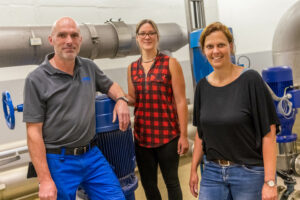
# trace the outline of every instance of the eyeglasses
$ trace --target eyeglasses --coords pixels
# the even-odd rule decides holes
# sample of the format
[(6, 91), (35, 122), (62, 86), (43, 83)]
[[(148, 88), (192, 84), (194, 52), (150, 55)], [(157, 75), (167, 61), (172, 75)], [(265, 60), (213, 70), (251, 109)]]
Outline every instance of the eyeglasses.
[(156, 32), (151, 32), (147, 33), (144, 32), (136, 34), (142, 38), (145, 38), (147, 36), (152, 37), (158, 33)]

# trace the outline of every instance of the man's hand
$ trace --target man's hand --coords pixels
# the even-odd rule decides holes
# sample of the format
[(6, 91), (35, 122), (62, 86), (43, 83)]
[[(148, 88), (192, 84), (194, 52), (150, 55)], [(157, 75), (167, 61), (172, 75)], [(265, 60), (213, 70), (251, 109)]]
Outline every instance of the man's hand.
[(116, 104), (113, 111), (113, 124), (116, 120), (118, 115), (119, 123), (119, 129), (122, 131), (126, 131), (128, 126), (130, 122), (130, 115), (129, 108), (127, 104), (128, 103), (122, 100), (118, 100)]
[(178, 141), (178, 149), (177, 151), (179, 155), (183, 155), (184, 154), (188, 151), (189, 147), (189, 145), (187, 137), (183, 136), (180, 136), (179, 140)]
[(56, 200), (57, 198), (57, 190), (55, 184), (53, 180), (48, 180), (50, 181), (45, 181), (40, 183), (39, 188), (39, 196), (40, 200)]

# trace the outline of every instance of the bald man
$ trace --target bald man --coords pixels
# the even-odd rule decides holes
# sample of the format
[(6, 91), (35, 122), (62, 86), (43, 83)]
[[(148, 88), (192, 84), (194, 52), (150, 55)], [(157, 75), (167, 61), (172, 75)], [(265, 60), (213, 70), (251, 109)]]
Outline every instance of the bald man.
[(80, 184), (84, 188), (90, 199), (117, 200), (125, 199), (118, 180), (94, 141), (95, 131), (95, 102), (96, 90), (104, 93), (116, 101), (114, 112), (114, 120), (118, 115), (120, 130), (126, 130), (130, 120), (129, 111), (124, 93), (118, 84), (109, 79), (96, 65), (93, 61), (78, 56), (82, 42), (82, 38), (78, 24), (72, 18), (64, 17), (55, 22), (51, 30), (51, 34), (48, 39), (55, 52), (47, 55), (43, 63), (26, 78), (24, 92), (24, 108), (23, 119), (27, 127), (27, 142), (32, 162), (37, 173), (39, 184), (39, 199), (44, 200), (48, 199), (75, 200), (77, 188)]

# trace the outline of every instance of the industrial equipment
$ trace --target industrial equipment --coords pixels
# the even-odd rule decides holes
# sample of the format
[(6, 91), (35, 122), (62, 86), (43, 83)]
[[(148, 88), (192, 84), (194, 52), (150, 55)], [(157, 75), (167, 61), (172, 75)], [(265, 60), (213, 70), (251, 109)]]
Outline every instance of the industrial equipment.
[[(277, 169), (287, 171), (291, 170), (295, 164), (293, 164), (298, 154), (297, 152), (296, 145), (297, 135), (292, 132), (292, 128), (294, 124), (297, 112), (296, 108), (300, 107), (299, 90), (295, 89), (293, 82), (292, 71), (290, 67), (286, 66), (275, 67), (267, 68), (262, 71), (262, 76), (264, 80), (268, 85), (274, 101), (279, 119), (281, 124), (281, 131), (277, 136), (278, 150), (277, 165)], [(300, 171), (295, 169), (294, 169), (294, 174)]]
[(297, 134), (291, 132), (294, 124), (297, 112), (296, 108), (300, 108), (300, 93), (299, 86), (293, 85), (293, 76), (291, 67), (286, 66), (279, 66), (267, 68), (262, 71), (262, 76), (264, 80), (267, 84), (270, 92), (273, 98), (274, 102), (281, 125), (281, 131), (277, 136), (276, 140), (278, 144), (277, 167), (277, 175), (283, 179), (286, 187), (282, 186), (278, 186), (279, 200), (294, 199), (300, 199), (300, 191), (295, 190), (294, 187), (296, 184), (296, 180), (292, 177), (295, 175), (300, 175), (300, 156), (296, 146)]
[[(136, 44), (135, 31), (135, 24), (127, 24), (120, 20), (116, 21), (109, 20), (104, 25), (88, 24), (87, 23), (80, 25), (81, 34), (83, 38), (79, 56), (92, 59), (105, 58), (117, 58), (139, 54), (139, 49)], [(53, 51), (53, 47), (48, 42), (48, 36), (51, 31), (51, 26), (25, 26), (23, 27), (1, 27), (0, 39), (7, 42), (0, 47), (0, 67), (17, 66), (22, 65), (41, 64), (45, 56)], [(160, 34), (160, 42), (159, 47), (160, 51), (167, 51), (172, 52), (178, 50), (188, 42), (186, 36), (178, 25), (174, 23), (160, 23), (157, 24)]]
[(99, 149), (101, 150), (104, 156), (105, 156), (115, 172), (118, 178), (122, 188), (125, 196), (127, 200), (135, 200), (134, 191), (138, 186), (138, 180), (134, 173), (135, 169), (135, 149), (133, 139), (132, 129), (129, 127), (125, 132), (119, 131), (119, 127), (118, 122), (112, 123), (113, 115), (113, 111), (115, 103), (112, 99), (109, 98), (105, 95), (101, 95), (96, 98), (96, 132), (96, 136)]

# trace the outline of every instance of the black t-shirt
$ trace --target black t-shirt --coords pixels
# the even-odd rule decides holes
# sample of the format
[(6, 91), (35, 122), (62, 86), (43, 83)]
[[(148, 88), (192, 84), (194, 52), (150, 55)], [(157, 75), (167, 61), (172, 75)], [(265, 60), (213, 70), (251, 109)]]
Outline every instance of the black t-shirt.
[(262, 139), (266, 134), (270, 132), (270, 124), (276, 124), (276, 131), (279, 132), (279, 122), (272, 98), (264, 82), (259, 74), (253, 70), (248, 70), (241, 74), (237, 79), (225, 86), (221, 87), (215, 87), (208, 83), (206, 78), (201, 79), (198, 83), (196, 88), (194, 100), (194, 112), (193, 125), (197, 127), (199, 135), (203, 142), (203, 149), (208, 160), (222, 159), (231, 161), (238, 164), (263, 166), (262, 147)]

